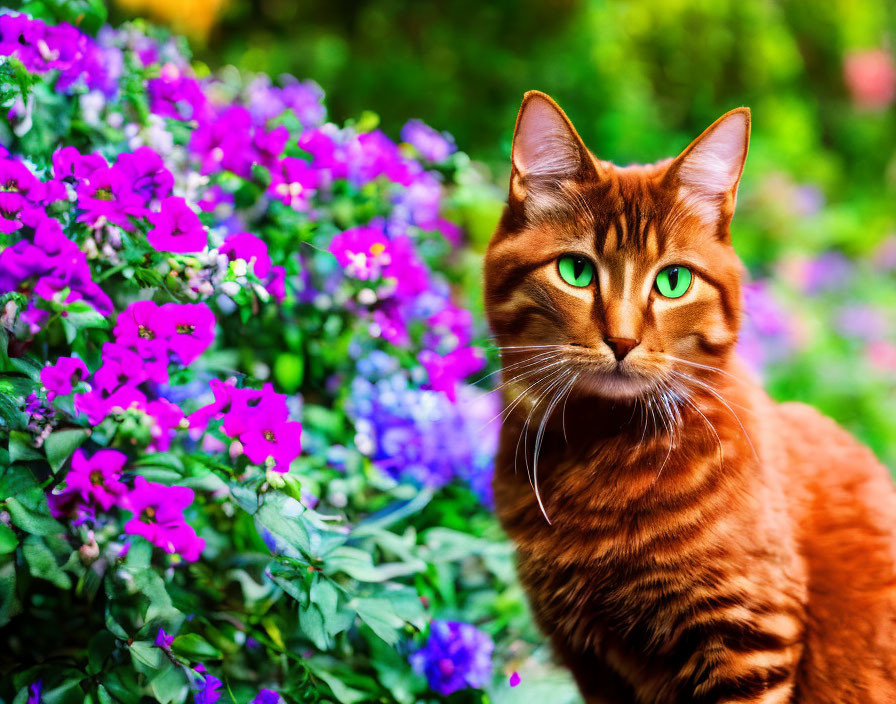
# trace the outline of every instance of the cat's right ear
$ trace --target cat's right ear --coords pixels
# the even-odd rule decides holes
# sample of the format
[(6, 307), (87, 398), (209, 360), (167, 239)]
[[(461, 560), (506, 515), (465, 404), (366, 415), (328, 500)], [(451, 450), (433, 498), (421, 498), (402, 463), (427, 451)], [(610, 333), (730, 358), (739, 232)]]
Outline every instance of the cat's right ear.
[(511, 199), (536, 208), (549, 206), (566, 183), (572, 181), (583, 181), (596, 175), (591, 156), (569, 119), (553, 99), (540, 91), (529, 91), (525, 95), (517, 118), (512, 147)]

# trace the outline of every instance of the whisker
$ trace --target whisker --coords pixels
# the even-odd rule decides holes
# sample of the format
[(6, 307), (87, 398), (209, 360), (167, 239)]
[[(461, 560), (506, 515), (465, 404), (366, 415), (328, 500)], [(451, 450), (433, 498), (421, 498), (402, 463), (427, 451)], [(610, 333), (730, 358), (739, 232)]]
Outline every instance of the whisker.
[(559, 393), (556, 393), (550, 402), (542, 418), (536, 438), (535, 448), (533, 458), (533, 485), (537, 502), (541, 511), (549, 525), (551, 525), (551, 521), (547, 514), (543, 504), (538, 486), (537, 475), (538, 461), (545, 430), (551, 414), (559, 401), (575, 381), (578, 375), (575, 375)]
[(761, 463), (761, 461), (750, 436), (739, 417), (724, 398), (710, 386), (686, 374), (673, 370), (672, 373), (677, 376), (685, 379), (700, 386), (705, 389), (720, 401), (732, 415), (735, 419), (740, 427), (743, 434), (750, 446), (756, 460)]

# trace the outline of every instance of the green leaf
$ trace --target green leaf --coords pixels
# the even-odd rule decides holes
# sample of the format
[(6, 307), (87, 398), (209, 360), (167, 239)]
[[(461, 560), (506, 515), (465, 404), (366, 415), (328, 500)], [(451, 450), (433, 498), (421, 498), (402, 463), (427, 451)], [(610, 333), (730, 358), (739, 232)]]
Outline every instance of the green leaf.
[(24, 432), (19, 432), (15, 431), (10, 433), (9, 444), (10, 462), (40, 460), (44, 459), (40, 452), (33, 446), (30, 435)]
[(256, 520), (265, 528), (280, 538), (278, 542), (286, 544), (303, 554), (308, 555), (311, 550), (310, 538), (301, 515), (305, 510), (298, 501), (279, 493), (266, 495), (265, 502), (256, 513)]
[(400, 639), (399, 629), (404, 626), (404, 622), (395, 612), (389, 600), (384, 598), (355, 598), (349, 605), (355, 609), (362, 621), (370, 627), (378, 636), (391, 645), (395, 645)]
[(370, 554), (363, 550), (348, 546), (343, 546), (334, 550), (327, 558), (325, 564), (325, 569), (328, 574), (336, 572), (343, 572), (353, 578), (363, 582), (378, 583), (404, 576), (412, 575), (425, 570), (427, 564), (419, 559), (411, 562), (397, 562), (374, 565)]
[(352, 688), (343, 683), (340, 678), (319, 668), (314, 668), (314, 673), (329, 686), (335, 698), (342, 704), (354, 704), (369, 699), (368, 695)]
[(310, 591), (310, 601), (318, 607), (324, 620), (325, 625), (332, 636), (335, 632), (331, 630), (331, 623), (336, 623), (333, 619), (337, 611), (338, 603), (338, 592), (336, 588), (329, 580), (322, 576), (318, 576), (312, 585)]
[(157, 700), (162, 704), (169, 704), (176, 699), (180, 700), (187, 685), (187, 678), (181, 669), (169, 663), (169, 667), (150, 681), (150, 687)]
[(20, 498), (7, 498), (6, 505), (12, 521), (16, 526), (29, 533), (37, 535), (49, 535), (64, 532), (64, 527), (51, 517), (44, 493), (37, 488), (20, 495)]
[(158, 669), (162, 663), (162, 651), (158, 648), (150, 641), (134, 641), (128, 646), (133, 659), (137, 662), (153, 670)]
[(74, 452), (89, 436), (89, 431), (82, 429), (68, 429), (54, 432), (46, 438), (44, 445), (48, 461), (55, 474), (60, 469)]
[(189, 634), (180, 635), (175, 638), (172, 644), (172, 648), (175, 653), (193, 661), (204, 661), (212, 659), (220, 659), (222, 655), (221, 651), (199, 635), (194, 633), (187, 633)]
[(312, 641), (319, 650), (325, 650), (329, 648), (329, 638), (325, 626), (323, 616), (317, 606), (310, 603), (308, 607), (299, 609), (299, 622), (301, 629), (308, 639)]
[(48, 580), (62, 589), (69, 589), (72, 585), (70, 576), (60, 568), (53, 553), (47, 546), (41, 538), (35, 535), (28, 535), (23, 544), (23, 555), (28, 564), (30, 573), (33, 577)]
[(11, 619), (21, 611), (21, 603), (18, 598), (16, 591), (16, 566), (15, 561), (11, 556), (0, 558), (0, 627), (5, 626)]
[(0, 554), (6, 554), (14, 551), (18, 544), (18, 539), (14, 531), (4, 524), (0, 524)]

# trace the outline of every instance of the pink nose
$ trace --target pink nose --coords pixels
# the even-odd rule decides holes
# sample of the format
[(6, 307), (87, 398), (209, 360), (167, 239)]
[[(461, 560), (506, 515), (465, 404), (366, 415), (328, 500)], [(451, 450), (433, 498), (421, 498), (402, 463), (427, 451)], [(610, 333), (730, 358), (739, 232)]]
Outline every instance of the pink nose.
[(617, 337), (606, 337), (605, 340), (606, 344), (611, 348), (617, 360), (620, 361), (626, 357), (629, 353), (633, 349), (639, 344), (639, 340)]

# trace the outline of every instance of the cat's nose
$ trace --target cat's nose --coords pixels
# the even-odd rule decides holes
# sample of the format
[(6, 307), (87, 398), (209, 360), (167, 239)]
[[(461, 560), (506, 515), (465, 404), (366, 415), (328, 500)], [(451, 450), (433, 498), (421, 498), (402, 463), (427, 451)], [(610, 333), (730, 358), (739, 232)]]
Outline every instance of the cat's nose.
[(638, 345), (640, 341), (635, 339), (611, 336), (603, 339), (612, 350), (617, 360), (621, 361)]

